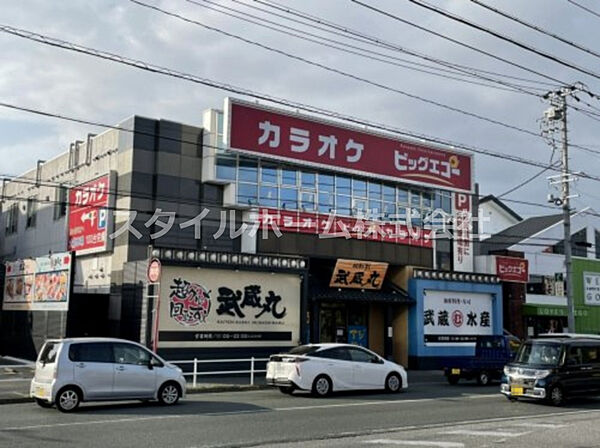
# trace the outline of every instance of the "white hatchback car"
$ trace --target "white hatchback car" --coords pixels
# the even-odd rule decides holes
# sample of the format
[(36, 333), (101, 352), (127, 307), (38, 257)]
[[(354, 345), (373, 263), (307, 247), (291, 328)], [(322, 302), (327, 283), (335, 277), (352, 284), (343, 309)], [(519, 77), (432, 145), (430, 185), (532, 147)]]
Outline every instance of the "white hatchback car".
[(107, 338), (72, 338), (70, 339), (48, 340), (42, 348), (36, 362), (35, 375), (31, 383), (30, 394), (41, 407), (51, 407), (54, 403), (61, 412), (74, 411), (82, 401), (126, 400), (130, 399), (157, 400), (164, 405), (172, 405), (185, 395), (186, 383), (181, 369), (167, 362), (141, 345), (127, 340)]
[(278, 387), (283, 393), (290, 394), (296, 390), (303, 390), (310, 391), (317, 396), (328, 396), (332, 391), (381, 389), (391, 392), (397, 392), (408, 387), (406, 371), (402, 366), (386, 360), (369, 350), (355, 345), (334, 343), (301, 345), (284, 354), (272, 355), (267, 365), (266, 381), (268, 385)]

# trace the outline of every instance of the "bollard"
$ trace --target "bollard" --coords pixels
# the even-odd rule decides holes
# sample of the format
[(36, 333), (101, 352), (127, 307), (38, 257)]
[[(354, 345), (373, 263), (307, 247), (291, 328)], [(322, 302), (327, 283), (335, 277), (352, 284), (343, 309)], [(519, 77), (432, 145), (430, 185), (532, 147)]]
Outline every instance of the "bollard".
[(254, 384), (254, 372), (255, 358), (253, 357), (251, 357), (251, 361), (250, 376), (250, 385), (253, 386)]
[(196, 388), (197, 384), (197, 358), (194, 358), (193, 367), (193, 378), (192, 382), (193, 384), (193, 388)]

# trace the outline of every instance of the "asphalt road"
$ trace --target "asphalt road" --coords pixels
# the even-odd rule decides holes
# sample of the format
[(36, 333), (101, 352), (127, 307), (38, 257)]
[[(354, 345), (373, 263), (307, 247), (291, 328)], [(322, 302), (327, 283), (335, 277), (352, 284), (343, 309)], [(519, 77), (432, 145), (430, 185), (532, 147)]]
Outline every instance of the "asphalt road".
[[(416, 446), (450, 448), (503, 444), (508, 447), (527, 446), (598, 446), (598, 430), (592, 428), (600, 415), (600, 399), (575, 400), (562, 409), (528, 402), (511, 403), (498, 393), (498, 385), (483, 388), (467, 383), (451, 386), (434, 377), (412, 384), (407, 392), (395, 395), (380, 393), (364, 393), (338, 394), (326, 399), (317, 399), (305, 394), (286, 396), (275, 390), (216, 393), (193, 395), (179, 405), (169, 408), (138, 403), (86, 404), (75, 414), (62, 414), (54, 409), (42, 409), (32, 403), (0, 405), (0, 446), (39, 447), (79, 446), (94, 447), (115, 446), (188, 448), (192, 447), (253, 446)], [(567, 444), (557, 443), (559, 434)]]

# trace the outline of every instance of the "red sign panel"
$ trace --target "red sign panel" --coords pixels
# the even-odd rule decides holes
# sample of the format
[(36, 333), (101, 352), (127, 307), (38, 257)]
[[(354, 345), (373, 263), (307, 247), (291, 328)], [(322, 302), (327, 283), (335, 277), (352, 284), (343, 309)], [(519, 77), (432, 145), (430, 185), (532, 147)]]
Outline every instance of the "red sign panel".
[(294, 161), (336, 170), (354, 172), (360, 175), (370, 174), (382, 178), (461, 191), (472, 191), (472, 158), (463, 153), (435, 148), (342, 126), (336, 123), (320, 121), (266, 108), (235, 100), (227, 99), (225, 108), (228, 114), (225, 136), (231, 149), (255, 153), (262, 156)]
[(110, 176), (106, 175), (71, 189), (69, 193), (69, 228), (68, 246), (69, 250), (79, 253), (87, 253), (103, 251), (107, 249), (108, 238), (109, 206), (109, 198)]
[(520, 258), (496, 256), (496, 274), (502, 281), (526, 283), (528, 282), (528, 260)]
[(342, 217), (329, 214), (319, 214), (271, 209), (261, 208), (259, 216), (259, 224), (262, 229), (267, 229), (272, 231), (314, 234), (324, 239), (331, 238), (358, 239), (408, 245), (429, 248), (433, 248), (432, 230), (418, 227), (410, 227), (398, 222), (381, 222), (367, 221), (360, 218)]

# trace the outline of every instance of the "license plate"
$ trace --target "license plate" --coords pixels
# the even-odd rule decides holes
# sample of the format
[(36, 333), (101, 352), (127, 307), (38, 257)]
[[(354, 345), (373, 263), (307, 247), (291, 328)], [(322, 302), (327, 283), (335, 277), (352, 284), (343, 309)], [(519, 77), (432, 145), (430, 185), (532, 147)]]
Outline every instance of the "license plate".
[(452, 369), (451, 370), (451, 374), (454, 375), (460, 375), (461, 371), (460, 369), (454, 368)]
[(48, 393), (46, 388), (42, 386), (36, 386), (35, 389), (35, 395), (42, 398), (47, 398)]
[(519, 396), (524, 394), (524, 388), (522, 387), (513, 387), (515, 386), (511, 387), (511, 393), (512, 395)]

